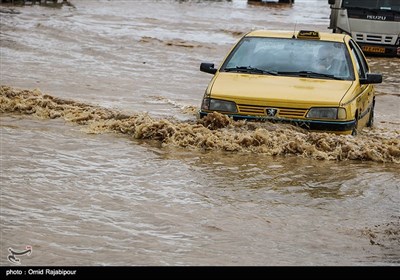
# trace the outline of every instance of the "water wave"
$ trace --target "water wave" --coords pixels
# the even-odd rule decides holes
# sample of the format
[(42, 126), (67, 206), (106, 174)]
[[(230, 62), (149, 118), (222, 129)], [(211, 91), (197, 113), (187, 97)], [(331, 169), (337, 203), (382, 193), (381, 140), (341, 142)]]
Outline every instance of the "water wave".
[(43, 93), (38, 89), (31, 90), (14, 88), (9, 86), (0, 86), (0, 113), (7, 113), (33, 115), (45, 119), (63, 118), (64, 120), (85, 126), (85, 131), (89, 133), (96, 133), (113, 132), (126, 134), (137, 139), (148, 139), (160, 141), (164, 146), (171, 145), (193, 149), (218, 150), (237, 152), (243, 152), (262, 153), (274, 156), (294, 155), (321, 160), (366, 160), (371, 161), (400, 163), (400, 132), (383, 130), (378, 128), (366, 131), (355, 137), (348, 135), (338, 135), (327, 133), (310, 132), (290, 125), (236, 121), (218, 113), (213, 113), (202, 119), (190, 121), (179, 121), (172, 118), (156, 119), (145, 113), (139, 113), (131, 115), (123, 114), (117, 111), (75, 101), (63, 99)]

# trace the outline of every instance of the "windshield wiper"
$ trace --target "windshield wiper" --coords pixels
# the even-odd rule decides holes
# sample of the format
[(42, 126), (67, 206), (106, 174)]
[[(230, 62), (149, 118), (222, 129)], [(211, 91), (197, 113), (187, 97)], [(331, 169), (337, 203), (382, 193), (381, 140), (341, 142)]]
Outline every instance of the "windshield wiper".
[(371, 11), (375, 13), (377, 13), (377, 10), (380, 10), (376, 8), (361, 7), (355, 6), (349, 6), (344, 8), (347, 8), (345, 9), (352, 10), (358, 10)]
[(288, 75), (293, 75), (303, 77), (324, 77), (332, 79), (341, 80), (343, 80), (343, 78), (338, 77), (334, 75), (321, 73), (310, 71), (287, 71), (285, 72), (277, 72), (277, 74)]
[(400, 10), (386, 9), (382, 7), (380, 8), (378, 8), (376, 9), (377, 13), (381, 13), (384, 12), (385, 14), (392, 13), (400, 14)]
[(274, 71), (263, 70), (261, 69), (249, 66), (235, 66), (237, 67), (225, 68), (224, 67), (224, 71), (229, 72), (238, 72), (255, 73), (264, 74), (277, 75), (278, 73)]
[(376, 13), (376, 14), (381, 13), (400, 13), (400, 10), (393, 9), (389, 8), (381, 7), (372, 7), (374, 8), (362, 7), (350, 6), (345, 8), (352, 10), (359, 10), (370, 11)]

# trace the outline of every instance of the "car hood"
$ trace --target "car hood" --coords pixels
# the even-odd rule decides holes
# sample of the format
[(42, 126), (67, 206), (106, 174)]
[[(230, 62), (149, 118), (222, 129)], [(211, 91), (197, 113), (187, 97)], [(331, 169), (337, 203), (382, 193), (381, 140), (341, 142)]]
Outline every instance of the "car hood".
[(327, 106), (331, 105), (338, 106), (340, 102), (352, 84), (352, 81), (298, 77), (260, 75), (231, 73), (219, 72), (215, 78), (211, 91), (211, 97), (230, 100), (243, 104), (259, 104), (279, 106), (291, 106), (296, 103), (296, 106), (321, 105)]

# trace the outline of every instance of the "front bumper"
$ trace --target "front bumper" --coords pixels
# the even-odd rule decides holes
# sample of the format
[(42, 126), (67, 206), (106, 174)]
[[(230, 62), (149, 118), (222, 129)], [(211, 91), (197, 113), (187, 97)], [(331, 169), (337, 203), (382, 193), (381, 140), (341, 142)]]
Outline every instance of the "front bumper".
[(364, 43), (358, 42), (358, 43), (363, 51), (366, 55), (377, 56), (396, 57), (400, 57), (400, 46), (389, 46), (380, 44), (376, 44)]
[[(260, 117), (243, 115), (225, 114), (230, 117), (234, 120), (239, 120), (262, 121), (268, 121), (278, 123), (287, 123), (306, 129), (318, 131), (344, 132), (349, 132), (350, 134), (356, 124), (356, 120), (346, 121), (327, 121), (315, 120), (293, 119), (272, 118), (264, 117)], [(209, 112), (199, 111), (199, 117), (201, 118), (205, 117)]]

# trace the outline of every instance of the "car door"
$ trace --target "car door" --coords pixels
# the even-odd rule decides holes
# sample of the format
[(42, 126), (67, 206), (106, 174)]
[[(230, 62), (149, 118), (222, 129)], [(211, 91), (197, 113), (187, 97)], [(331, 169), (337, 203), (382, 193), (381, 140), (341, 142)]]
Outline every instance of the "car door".
[(364, 127), (368, 121), (370, 113), (371, 112), (374, 100), (374, 86), (370, 84), (361, 84), (359, 79), (366, 79), (369, 72), (369, 68), (366, 60), (361, 50), (357, 44), (352, 40), (350, 40), (349, 45), (353, 56), (355, 60), (356, 67), (356, 71), (358, 76), (358, 83), (356, 91), (356, 103), (357, 110), (356, 115), (356, 119), (358, 123), (358, 130)]

